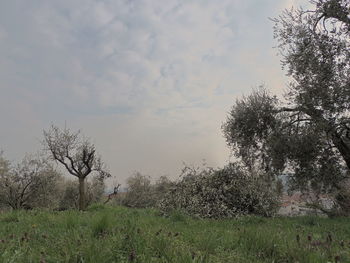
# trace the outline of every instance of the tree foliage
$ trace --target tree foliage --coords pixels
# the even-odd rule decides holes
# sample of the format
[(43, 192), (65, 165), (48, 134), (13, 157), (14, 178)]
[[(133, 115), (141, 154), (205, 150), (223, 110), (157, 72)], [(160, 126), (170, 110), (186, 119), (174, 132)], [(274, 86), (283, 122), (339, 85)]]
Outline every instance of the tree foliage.
[(152, 183), (150, 177), (142, 174), (140, 172), (136, 172), (136, 173), (127, 179), (127, 191), (121, 200), (121, 204), (130, 207), (138, 208), (155, 207), (158, 201), (163, 198), (165, 194), (173, 183), (165, 176), (161, 176), (155, 183)]
[(257, 174), (253, 175), (249, 172), (236, 164), (232, 163), (221, 169), (216, 169), (208, 168), (198, 169), (187, 167), (184, 168), (181, 180), (170, 187), (163, 199), (160, 200), (158, 206), (164, 213), (168, 213), (174, 210), (180, 210), (192, 216), (208, 218), (223, 218), (234, 217), (247, 214), (252, 214), (266, 216), (270, 216), (275, 213), (278, 203), (278, 195), (276, 189), (269, 183), (264, 180)]
[(269, 94), (267, 90), (263, 88), (258, 89), (248, 96), (236, 101), (229, 114), (227, 119), (222, 128), (228, 144), (241, 159), (250, 167), (258, 165), (273, 175), (289, 172), (293, 175), (292, 180), (294, 186), (304, 189), (312, 188), (327, 191), (339, 187), (340, 182), (349, 176), (350, 162), (350, 14), (350, 2), (346, 0), (319, 0), (311, 1), (314, 5), (314, 10), (286, 10), (280, 17), (273, 19), (275, 35), (279, 43), (279, 50), (283, 57), (282, 64), (291, 80), (289, 84), (288, 91), (283, 100)]
[(36, 207), (48, 207), (53, 206), (57, 197), (57, 187), (60, 175), (48, 161), (38, 156), (27, 155), (20, 163), (15, 166), (11, 167), (9, 162), (2, 157), (0, 163), (0, 201), (3, 206), (8, 206), (14, 209), (28, 209)]

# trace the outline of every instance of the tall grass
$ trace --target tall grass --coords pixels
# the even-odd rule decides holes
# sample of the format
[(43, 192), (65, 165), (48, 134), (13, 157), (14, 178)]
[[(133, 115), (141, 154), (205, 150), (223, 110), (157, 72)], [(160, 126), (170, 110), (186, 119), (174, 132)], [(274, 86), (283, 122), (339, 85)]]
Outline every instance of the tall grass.
[(99, 206), (90, 207), (87, 212), (71, 211), (58, 212), (40, 211), (25, 211), (11, 212), (0, 214), (0, 262), (141, 262), (200, 262), (204, 263), (219, 262), (271, 262), (298, 263), (343, 262), (350, 262), (350, 219), (346, 218), (331, 219), (312, 217), (288, 218), (275, 218), (245, 217), (229, 220), (212, 220), (194, 219), (175, 211), (167, 217), (160, 217), (157, 211), (151, 210), (134, 210), (121, 207)]

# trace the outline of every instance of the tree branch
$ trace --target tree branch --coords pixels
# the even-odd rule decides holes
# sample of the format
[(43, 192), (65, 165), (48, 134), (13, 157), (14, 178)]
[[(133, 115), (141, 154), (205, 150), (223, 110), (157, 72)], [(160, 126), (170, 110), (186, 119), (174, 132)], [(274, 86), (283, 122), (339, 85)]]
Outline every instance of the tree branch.
[(70, 156), (69, 155), (67, 151), (66, 157), (70, 162), (72, 170), (75, 172), (78, 177), (79, 177), (80, 173), (79, 172), (75, 167), (73, 158)]
[(61, 158), (57, 158), (55, 157), (56, 155), (54, 152), (53, 154), (55, 159), (56, 160), (60, 162), (62, 164), (63, 164), (70, 174), (75, 175), (73, 176), (79, 177), (79, 174), (76, 174), (75, 171), (70, 168), (64, 161), (64, 160), (59, 159)]
[(112, 197), (117, 195), (119, 190), (119, 187), (122, 185), (118, 184), (115, 188), (114, 186), (114, 189), (113, 193), (112, 193), (108, 195), (108, 199), (104, 202), (104, 204), (108, 203), (112, 198)]
[(293, 108), (283, 107), (278, 109), (272, 112), (276, 113), (289, 112), (297, 112), (303, 110), (299, 107)]

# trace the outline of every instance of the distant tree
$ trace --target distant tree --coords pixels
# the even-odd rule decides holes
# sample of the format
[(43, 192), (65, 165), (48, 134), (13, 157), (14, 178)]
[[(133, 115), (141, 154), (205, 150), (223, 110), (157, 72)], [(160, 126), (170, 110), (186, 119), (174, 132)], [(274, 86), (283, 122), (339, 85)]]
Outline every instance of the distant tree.
[(157, 202), (162, 199), (166, 195), (170, 188), (172, 188), (175, 184), (176, 183), (172, 181), (166, 176), (160, 176), (162, 177), (158, 178), (153, 186), (153, 199)]
[(13, 167), (10, 167), (9, 162), (1, 158), (0, 165), (0, 202), (4, 205), (11, 207), (13, 209), (27, 209), (37, 207), (48, 207), (54, 204), (57, 193), (57, 183), (60, 177), (60, 175), (48, 161), (38, 156), (27, 155), (19, 164)]
[(155, 202), (152, 197), (152, 193), (153, 187), (151, 183), (150, 177), (142, 174), (140, 172), (136, 172), (135, 174), (127, 179), (127, 191), (122, 201), (122, 204), (129, 207), (142, 208), (154, 206)]
[(326, 191), (339, 187), (342, 181), (349, 176), (350, 166), (350, 14), (350, 0), (319, 0), (310, 2), (314, 4), (315, 10), (294, 9), (285, 11), (280, 17), (273, 19), (275, 35), (279, 42), (279, 48), (283, 57), (282, 66), (287, 69), (288, 74), (291, 78), (287, 93), (283, 101), (272, 95), (262, 87), (248, 96), (236, 101), (229, 114), (227, 120), (222, 127), (227, 142), (238, 156), (250, 167), (258, 166), (262, 167), (272, 175), (288, 172), (292, 174), (293, 185), (302, 188), (321, 188)]
[(1, 150), (0, 153), (0, 176), (3, 176), (9, 172), (10, 168), (10, 162), (3, 156), (3, 152)]
[(82, 138), (80, 132), (72, 132), (66, 128), (62, 130), (52, 124), (50, 129), (44, 132), (44, 142), (48, 149), (52, 158), (59, 163), (63, 165), (70, 174), (78, 178), (79, 182), (79, 200), (78, 204), (79, 210), (84, 210), (86, 207), (86, 192), (85, 185), (86, 177), (92, 173), (96, 174), (102, 180), (110, 175), (100, 157), (96, 153), (95, 147), (89, 140)]

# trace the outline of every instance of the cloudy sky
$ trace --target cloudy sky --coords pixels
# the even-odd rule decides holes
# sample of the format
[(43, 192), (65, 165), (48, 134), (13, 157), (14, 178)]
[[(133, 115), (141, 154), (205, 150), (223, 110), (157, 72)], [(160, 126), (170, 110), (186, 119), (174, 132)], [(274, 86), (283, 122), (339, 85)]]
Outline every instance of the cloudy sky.
[(205, 159), (208, 164), (215, 167), (225, 165), (230, 159), (230, 152), (226, 145), (220, 128), (236, 98), (249, 93), (251, 89), (263, 83), (275, 93), (282, 93), (288, 80), (281, 71), (272, 31), (272, 23), (267, 17), (275, 17), (287, 7), (305, 5), (305, 0), (86, 0), (1, 0), (0, 5), (0, 120), (0, 148), (10, 160), (17, 161), (24, 155), (41, 149), (42, 131), (53, 124), (79, 129), (93, 141), (115, 177), (122, 182), (136, 170), (154, 177), (166, 174), (176, 179), (184, 163), (198, 165)]

